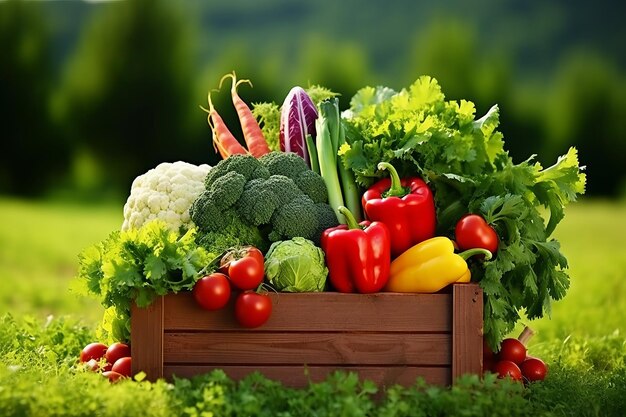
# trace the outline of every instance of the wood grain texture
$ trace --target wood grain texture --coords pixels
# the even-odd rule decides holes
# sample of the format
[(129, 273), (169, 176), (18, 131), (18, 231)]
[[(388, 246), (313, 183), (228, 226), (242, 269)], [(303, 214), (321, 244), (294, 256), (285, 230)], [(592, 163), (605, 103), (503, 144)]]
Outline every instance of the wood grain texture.
[[(246, 331), (253, 332), (278, 331), (335, 331), (340, 332), (359, 331), (436, 332), (450, 332), (452, 328), (450, 309), (452, 301), (452, 294), (403, 294), (397, 293), (357, 294), (326, 293), (270, 294), (273, 304), (273, 311), (269, 321), (259, 328)], [(165, 309), (164, 328), (168, 331), (193, 331), (204, 330), (208, 331), (242, 329), (234, 319), (232, 302), (222, 310), (214, 311), (206, 311), (197, 306), (190, 293), (168, 294), (165, 298)]]
[(344, 364), (391, 365), (451, 365), (451, 335), (445, 334), (331, 333), (243, 333), (166, 333), (164, 339), (164, 361), (168, 363), (255, 364), (331, 364), (340, 365)]
[(311, 382), (320, 382), (325, 380), (329, 374), (335, 371), (343, 371), (356, 372), (361, 379), (367, 379), (375, 382), (380, 389), (397, 384), (408, 386), (414, 385), (417, 377), (423, 377), (427, 383), (443, 386), (451, 385), (451, 372), (449, 367), (377, 367), (315, 366), (247, 366), (243, 365), (237, 366), (209, 365), (198, 366), (166, 365), (164, 368), (164, 376), (171, 380), (172, 376), (183, 377), (190, 377), (217, 369), (222, 369), (231, 378), (239, 380), (254, 372), (259, 372), (268, 378), (282, 382), (286, 386), (297, 388), (304, 388)]
[(164, 306), (163, 297), (157, 297), (149, 307), (145, 308), (138, 308), (134, 303), (131, 307), (131, 362), (133, 375), (141, 371), (145, 372), (148, 380), (152, 381), (163, 377), (163, 324)]
[(483, 318), (483, 295), (482, 290), (477, 284), (458, 284), (453, 286), (453, 309), (452, 313), (453, 319), (452, 342), (452, 380), (468, 373), (482, 375)]

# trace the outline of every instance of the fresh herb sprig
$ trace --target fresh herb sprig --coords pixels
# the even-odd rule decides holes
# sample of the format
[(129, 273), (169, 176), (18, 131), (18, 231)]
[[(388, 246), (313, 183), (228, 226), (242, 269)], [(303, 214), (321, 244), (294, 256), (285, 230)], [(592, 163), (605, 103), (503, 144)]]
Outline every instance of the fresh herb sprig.
[(130, 333), (130, 308), (133, 301), (140, 307), (148, 306), (155, 297), (183, 290), (191, 290), (201, 271), (216, 257), (195, 243), (195, 229), (191, 229), (181, 236), (171, 231), (163, 221), (156, 220), (146, 224), (140, 228), (114, 232), (102, 242), (87, 248), (79, 255), (78, 281), (84, 293), (96, 297), (106, 309), (98, 339), (112, 341), (128, 341)]

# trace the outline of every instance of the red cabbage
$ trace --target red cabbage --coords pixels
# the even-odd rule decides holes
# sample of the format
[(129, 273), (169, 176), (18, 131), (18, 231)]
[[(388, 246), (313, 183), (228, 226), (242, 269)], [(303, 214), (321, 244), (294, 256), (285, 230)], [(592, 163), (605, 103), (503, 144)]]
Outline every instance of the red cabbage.
[(311, 99), (302, 87), (296, 86), (291, 89), (282, 106), (280, 122), (280, 147), (282, 151), (295, 153), (302, 157), (310, 167), (310, 160), (307, 148), (306, 138), (309, 134), (314, 140), (316, 135), (315, 128), (315, 122), (318, 116), (318, 111)]

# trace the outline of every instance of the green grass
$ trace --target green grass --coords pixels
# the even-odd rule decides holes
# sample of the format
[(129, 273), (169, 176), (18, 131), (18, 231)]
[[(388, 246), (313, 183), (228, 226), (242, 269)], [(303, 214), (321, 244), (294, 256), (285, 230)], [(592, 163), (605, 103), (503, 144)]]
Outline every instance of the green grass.
[(91, 300), (78, 297), (69, 291), (69, 285), (76, 273), (78, 262), (77, 254), (85, 247), (101, 240), (122, 224), (122, 209), (119, 205), (91, 206), (63, 203), (39, 203), (2, 198), (0, 202), (0, 218), (2, 222), (0, 229), (0, 311), (10, 311), (17, 315), (27, 313), (39, 316), (69, 314), (84, 318), (91, 323), (101, 318), (102, 309)]
[(571, 288), (564, 300), (554, 303), (551, 317), (529, 323), (538, 333), (529, 345), (531, 354), (544, 358), (550, 365), (549, 379), (524, 389), (519, 385), (474, 378), (465, 379), (452, 389), (442, 389), (421, 385), (387, 392), (383, 402), (376, 403), (372, 395), (374, 388), (350, 375), (340, 374), (302, 390), (291, 390), (256, 375), (237, 384), (218, 373), (172, 383), (124, 383), (112, 386), (99, 376), (81, 371), (76, 365), (76, 356), (81, 347), (94, 339), (94, 328), (103, 312), (93, 300), (79, 298), (68, 289), (77, 269), (77, 254), (85, 247), (101, 240), (121, 224), (120, 205), (93, 206), (0, 199), (0, 298), (0, 416), (39, 415), (113, 416), (122, 415), (179, 416), (214, 415), (218, 416), (255, 415), (305, 416), (309, 415), (380, 416), (481, 415), (524, 416), (582, 416), (623, 415), (626, 407), (626, 345), (623, 319), (626, 315), (626, 259), (621, 239), (626, 232), (626, 203), (588, 200), (571, 205), (556, 234), (570, 263)]

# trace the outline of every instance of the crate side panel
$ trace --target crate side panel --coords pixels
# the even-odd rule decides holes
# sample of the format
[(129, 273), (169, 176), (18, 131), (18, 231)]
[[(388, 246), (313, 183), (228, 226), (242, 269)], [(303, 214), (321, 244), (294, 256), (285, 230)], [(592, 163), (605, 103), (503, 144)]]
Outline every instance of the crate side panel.
[(320, 382), (325, 380), (328, 375), (336, 371), (356, 372), (361, 380), (366, 379), (375, 382), (378, 387), (382, 389), (396, 384), (407, 386), (413, 385), (418, 377), (422, 377), (427, 383), (442, 386), (447, 386), (451, 383), (450, 378), (451, 372), (449, 367), (416, 367), (412, 366), (402, 367), (373, 367), (356, 366), (352, 367), (318, 366), (278, 366), (266, 365), (260, 366), (230, 365), (226, 366), (214, 365), (188, 366), (182, 365), (167, 365), (164, 369), (164, 377), (170, 381), (174, 375), (178, 377), (190, 377), (217, 369), (221, 369), (231, 378), (239, 380), (252, 373), (259, 372), (269, 379), (280, 381), (287, 386), (297, 388), (303, 388), (308, 386), (310, 382)]
[(153, 381), (163, 376), (163, 313), (164, 315), (163, 297), (157, 297), (150, 306), (143, 308), (139, 308), (133, 303), (131, 307), (131, 358), (132, 373), (135, 374), (141, 371), (145, 372), (147, 379)]
[(482, 369), (483, 323), (483, 293), (481, 288), (476, 284), (458, 284), (453, 286), (453, 301), (452, 364), (452, 376), (453, 380), (467, 373), (482, 375)]
[(250, 365), (273, 364), (287, 364), (362, 365), (436, 365), (443, 366), (451, 364), (451, 350), (452, 342), (450, 334), (336, 333), (231, 333), (220, 332), (216, 333), (166, 333), (164, 337), (164, 361), (169, 365), (174, 363), (221, 364), (246, 364)]
[[(448, 293), (443, 294), (401, 294), (397, 293), (357, 294), (327, 293), (270, 294), (273, 304), (273, 312), (267, 323), (260, 327), (248, 331), (363, 331), (451, 332), (452, 328), (451, 315), (452, 295)], [(205, 311), (198, 306), (190, 293), (169, 294), (165, 298), (165, 309), (164, 326), (166, 331), (187, 331), (242, 330), (233, 317), (233, 301), (223, 309), (216, 311)]]

